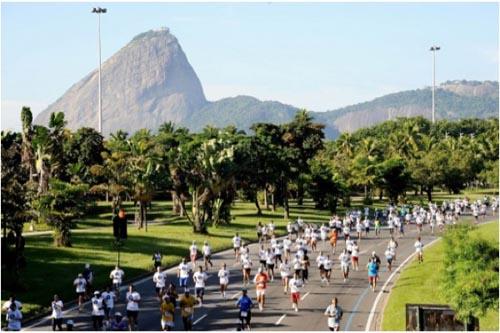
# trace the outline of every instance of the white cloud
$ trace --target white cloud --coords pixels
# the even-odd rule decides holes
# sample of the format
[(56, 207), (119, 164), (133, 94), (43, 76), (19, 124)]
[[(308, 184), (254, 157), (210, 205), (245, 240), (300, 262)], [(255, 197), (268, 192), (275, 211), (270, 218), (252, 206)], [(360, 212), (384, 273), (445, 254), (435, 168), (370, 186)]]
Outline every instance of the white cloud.
[(27, 106), (30, 107), (33, 114), (33, 119), (37, 115), (47, 107), (49, 103), (45, 102), (35, 101), (28, 101), (6, 100), (1, 100), (1, 129), (4, 130), (20, 131), (21, 127), (20, 112), (23, 106)]

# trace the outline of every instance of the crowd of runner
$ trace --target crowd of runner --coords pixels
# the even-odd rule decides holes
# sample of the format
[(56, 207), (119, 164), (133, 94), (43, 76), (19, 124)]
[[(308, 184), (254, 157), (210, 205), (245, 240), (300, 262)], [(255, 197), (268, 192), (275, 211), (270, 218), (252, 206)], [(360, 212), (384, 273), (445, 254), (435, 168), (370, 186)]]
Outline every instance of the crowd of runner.
[[(397, 258), (398, 238), (405, 236), (405, 228), (416, 228), (418, 236), (414, 240), (414, 248), (418, 262), (423, 262), (423, 244), (420, 235), (425, 225), (432, 234), (444, 230), (445, 226), (455, 224), (461, 215), (471, 214), (477, 222), (486, 216), (488, 207), (496, 214), (499, 203), (498, 198), (485, 198), (471, 202), (467, 198), (441, 202), (440, 206), (430, 203), (426, 206), (400, 206), (390, 205), (384, 210), (372, 211), (368, 208), (350, 211), (343, 217), (335, 215), (325, 224), (308, 223), (301, 218), (287, 224), (287, 236), (280, 238), (276, 237), (274, 223), (264, 224), (259, 222), (256, 230), (259, 241), (258, 253), (251, 254), (248, 245), (237, 233), (233, 238), (234, 263), (223, 263), (214, 270), (211, 256), (213, 251), (206, 240), (200, 250), (194, 240), (190, 246), (185, 257), (177, 267), (177, 279), (168, 281), (166, 270), (162, 269), (162, 255), (159, 250), (154, 253), (152, 259), (155, 270), (152, 280), (161, 316), (160, 324), (161, 330), (174, 330), (176, 309), (180, 312), (184, 330), (192, 330), (195, 309), (203, 306), (206, 284), (210, 273), (218, 277), (221, 300), (226, 301), (229, 282), (240, 283), (231, 279), (227, 265), (240, 265), (242, 273), (241, 291), (235, 305), (238, 309), (238, 330), (251, 329), (252, 308), (257, 304), (259, 311), (264, 311), (266, 302), (266, 290), (278, 278), (284, 294), (290, 294), (291, 307), (296, 312), (300, 310), (301, 291), (309, 281), (309, 269), (318, 269), (321, 285), (328, 286), (332, 283), (334, 266), (339, 270), (338, 279), (346, 284), (351, 269), (356, 271), (360, 270), (360, 262), (366, 263), (369, 286), (375, 293), (382, 261), (375, 251), (366, 255), (366, 259), (360, 260), (361, 240), (372, 234), (380, 238), (382, 226), (389, 232), (389, 239), (384, 255), (389, 273)], [(90, 265), (86, 264), (84, 270), (73, 280), (79, 312), (83, 312), (83, 304), (90, 299), (92, 330), (137, 330), (141, 303), (141, 297), (132, 284), (128, 285), (125, 295), (121, 296), (120, 289), (126, 273), (117, 265), (109, 274), (111, 285), (104, 290), (93, 290), (94, 273)], [(14, 295), (1, 308), (6, 314), (7, 330), (21, 330), (22, 304)], [(75, 325), (72, 319), (64, 320), (64, 304), (57, 294), (50, 305), (53, 330), (73, 330)], [(343, 312), (335, 296), (327, 306), (324, 314), (327, 318), (326, 326), (331, 330), (339, 330)], [(115, 309), (117, 302), (125, 302), (125, 315)], [(257, 295), (254, 303), (247, 290), (252, 284)], [(329, 250), (318, 251), (320, 243)], [(194, 294), (189, 287), (194, 286)], [(255, 263), (252, 258), (259, 258)]]

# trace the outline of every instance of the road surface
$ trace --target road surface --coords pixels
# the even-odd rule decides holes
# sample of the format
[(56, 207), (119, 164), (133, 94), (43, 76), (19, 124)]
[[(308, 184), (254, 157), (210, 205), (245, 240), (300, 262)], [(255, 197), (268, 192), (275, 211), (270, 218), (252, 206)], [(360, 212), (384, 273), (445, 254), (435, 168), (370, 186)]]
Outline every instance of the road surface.
[[(338, 256), (344, 245), (343, 238), (338, 239), (337, 252), (333, 257), (334, 263), (331, 286), (320, 285), (319, 271), (316, 267), (315, 260), (318, 253), (310, 253), (311, 267), (309, 271), (309, 282), (302, 289), (298, 312), (293, 311), (289, 295), (284, 295), (279, 276), (279, 270), (275, 269), (276, 280), (268, 285), (265, 310), (261, 313), (256, 306), (252, 312), (252, 330), (281, 330), (314, 331), (328, 330), (326, 318), (323, 314), (326, 307), (330, 304), (332, 297), (337, 297), (344, 313), (341, 323), (341, 330), (352, 331), (361, 331), (365, 329), (371, 311), (370, 329), (377, 329), (384, 303), (378, 301), (372, 312), (373, 305), (383, 285), (391, 274), (387, 269), (384, 255), (390, 236), (388, 230), (383, 229), (381, 235), (377, 236), (372, 231), (358, 243), (360, 248), (359, 271), (351, 270), (348, 281), (344, 284), (341, 274)], [(238, 311), (235, 304), (242, 286), (242, 278), (240, 265), (234, 263), (233, 250), (212, 255), (214, 267), (208, 271), (209, 276), (203, 306), (195, 309), (193, 330), (236, 330)], [(160, 321), (159, 303), (155, 295), (154, 285), (150, 276), (134, 284), (142, 298), (138, 329), (142, 331), (161, 330)], [(414, 253), (414, 244), (417, 234), (415, 225), (406, 226), (406, 236), (396, 238), (399, 244), (397, 251), (397, 259), (393, 264), (393, 271), (407, 258)], [(377, 289), (373, 293), (368, 284), (366, 265), (372, 251), (376, 251), (382, 261)], [(79, 313), (75, 307), (66, 311), (64, 320), (73, 319), (76, 330), (91, 330), (90, 304), (86, 303), (84, 312)], [(227, 301), (222, 300), (219, 291), (217, 272), (224, 261), (231, 273)], [(50, 319), (46, 317), (28, 325), (23, 329), (36, 330), (50, 330)], [(252, 279), (258, 265), (258, 244), (251, 244), (249, 248), (254, 267), (252, 271)], [(422, 240), (425, 246), (438, 237), (431, 234), (428, 225), (424, 225)], [(322, 250), (326, 253), (331, 253), (330, 244), (319, 241), (317, 250)], [(171, 268), (166, 276), (177, 285), (176, 270)], [(180, 314), (177, 308), (175, 330), (183, 330)], [(117, 310), (125, 314), (124, 294), (122, 290), (122, 300), (116, 306)], [(255, 302), (255, 289), (250, 285), (248, 294)], [(387, 284), (385, 294), (392, 286), (393, 281)], [(194, 287), (191, 279), (189, 287)], [(203, 264), (199, 259), (196, 264)]]

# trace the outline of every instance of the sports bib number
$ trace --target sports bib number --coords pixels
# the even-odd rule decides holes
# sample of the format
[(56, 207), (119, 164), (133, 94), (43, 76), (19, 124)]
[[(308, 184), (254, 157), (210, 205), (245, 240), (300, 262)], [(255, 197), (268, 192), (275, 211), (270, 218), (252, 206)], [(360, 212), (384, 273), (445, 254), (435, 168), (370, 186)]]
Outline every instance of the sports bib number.
[(241, 311), (241, 317), (246, 318), (248, 316), (248, 312), (244, 311)]

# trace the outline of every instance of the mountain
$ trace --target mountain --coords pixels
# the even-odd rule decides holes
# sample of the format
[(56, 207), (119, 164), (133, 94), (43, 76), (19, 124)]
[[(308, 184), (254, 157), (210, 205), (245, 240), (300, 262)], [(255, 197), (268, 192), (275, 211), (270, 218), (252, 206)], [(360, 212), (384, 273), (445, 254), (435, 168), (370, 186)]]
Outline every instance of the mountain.
[[(250, 96), (239, 96), (213, 101), (207, 101), (201, 84), (175, 36), (166, 28), (140, 33), (102, 65), (103, 132), (106, 136), (121, 129), (131, 133), (142, 128), (156, 130), (163, 122), (170, 121), (197, 132), (207, 125), (221, 127), (232, 125), (247, 131), (253, 124), (258, 122), (285, 123), (292, 119), (298, 108), (275, 101), (262, 101)], [(326, 138), (336, 138), (341, 132), (350, 132), (394, 118), (420, 115), (430, 118), (431, 110), (431, 91), (429, 87), (386, 95), (370, 101), (325, 112), (311, 112), (315, 120), (324, 123)], [(436, 117), (450, 119), (469, 117), (496, 117), (498, 112), (498, 82), (484, 81), (446, 81), (436, 89)], [(35, 123), (46, 125), (52, 112), (63, 111), (69, 128), (74, 130), (83, 126), (97, 128), (98, 73), (94, 70), (74, 85), (57, 100), (35, 118)]]
[[(103, 133), (107, 134), (122, 129), (132, 133), (141, 128), (157, 129), (164, 121), (180, 122), (207, 104), (201, 84), (176, 38), (165, 27), (137, 35), (133, 40), (102, 64), (102, 89)], [(93, 71), (73, 86), (60, 98), (35, 118), (37, 124), (47, 124), (51, 113), (55, 111), (64, 111), (69, 128), (74, 129), (84, 126), (97, 128), (98, 71)]]

